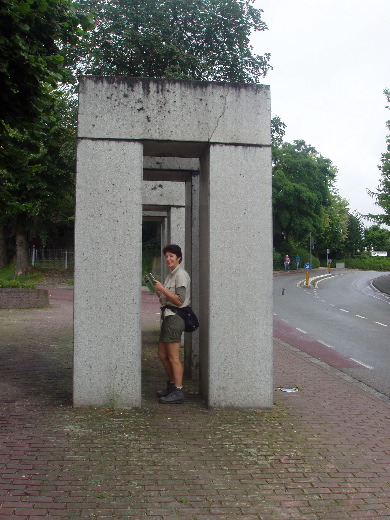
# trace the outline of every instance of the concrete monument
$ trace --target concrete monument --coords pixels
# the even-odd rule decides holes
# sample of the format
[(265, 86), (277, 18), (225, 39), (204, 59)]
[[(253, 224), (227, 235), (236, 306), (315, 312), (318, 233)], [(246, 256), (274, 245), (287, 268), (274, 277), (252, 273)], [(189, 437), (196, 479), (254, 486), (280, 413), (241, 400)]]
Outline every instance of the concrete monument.
[[(141, 406), (141, 332), (140, 328), (141, 226), (143, 212), (160, 211), (160, 218), (168, 223), (165, 235), (169, 240), (184, 237), (185, 263), (192, 276), (194, 307), (198, 312), (201, 325), (196, 338), (200, 347), (192, 366), (199, 364), (200, 390), (207, 406), (218, 408), (271, 408), (273, 401), (272, 370), (272, 252), (270, 107), (269, 86), (136, 78), (91, 77), (83, 77), (80, 84), (77, 164), (74, 349), (74, 406), (111, 406), (127, 408)], [(175, 191), (156, 200), (149, 193), (145, 196), (145, 182), (185, 182), (184, 198)]]

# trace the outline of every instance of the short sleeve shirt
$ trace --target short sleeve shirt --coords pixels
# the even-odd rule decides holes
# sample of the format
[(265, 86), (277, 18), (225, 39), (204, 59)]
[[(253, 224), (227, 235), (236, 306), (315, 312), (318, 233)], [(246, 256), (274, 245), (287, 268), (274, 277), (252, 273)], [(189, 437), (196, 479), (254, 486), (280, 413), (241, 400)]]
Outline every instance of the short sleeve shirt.
[[(164, 287), (171, 293), (175, 294), (177, 293), (176, 289), (183, 287), (185, 288), (185, 298), (183, 302), (179, 307), (187, 307), (190, 303), (190, 277), (186, 271), (179, 265), (167, 276), (164, 283)], [(164, 294), (160, 294), (160, 302), (162, 306), (168, 305), (176, 307)], [(166, 317), (170, 315), (174, 315), (175, 313), (169, 309), (165, 309), (163, 317)]]

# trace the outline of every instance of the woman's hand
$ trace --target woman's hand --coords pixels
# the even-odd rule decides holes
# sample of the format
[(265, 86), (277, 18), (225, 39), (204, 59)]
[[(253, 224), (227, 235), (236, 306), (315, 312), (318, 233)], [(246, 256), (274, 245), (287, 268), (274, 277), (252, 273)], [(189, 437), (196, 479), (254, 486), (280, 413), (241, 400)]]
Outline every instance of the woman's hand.
[(177, 306), (179, 307), (183, 304), (182, 303), (180, 299), (177, 295), (177, 294), (172, 293), (165, 288), (158, 280), (153, 280), (153, 283), (156, 290), (157, 295), (160, 296), (160, 294), (164, 294), (169, 301), (173, 303)]
[(154, 279), (153, 281), (154, 287), (157, 293), (159, 293), (163, 292), (163, 285), (159, 281)]

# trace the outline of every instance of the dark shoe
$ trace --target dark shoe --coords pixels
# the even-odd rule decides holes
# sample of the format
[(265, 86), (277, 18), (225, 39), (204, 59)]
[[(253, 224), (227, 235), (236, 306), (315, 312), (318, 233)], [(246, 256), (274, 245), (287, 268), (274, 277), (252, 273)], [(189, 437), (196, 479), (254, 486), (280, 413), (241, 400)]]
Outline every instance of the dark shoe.
[(170, 394), (166, 396), (159, 399), (159, 402), (163, 404), (179, 404), (184, 402), (184, 390), (175, 388)]
[(156, 392), (157, 397), (165, 397), (170, 394), (174, 389), (175, 391), (175, 384), (169, 381), (167, 381), (167, 386), (165, 390), (161, 390)]

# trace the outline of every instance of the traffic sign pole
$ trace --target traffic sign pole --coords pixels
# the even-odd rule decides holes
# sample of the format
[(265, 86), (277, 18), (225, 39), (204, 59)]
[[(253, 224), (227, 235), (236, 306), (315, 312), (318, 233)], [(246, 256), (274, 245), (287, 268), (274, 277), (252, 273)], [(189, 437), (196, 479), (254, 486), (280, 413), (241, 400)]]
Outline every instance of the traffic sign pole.
[(306, 274), (306, 284), (308, 287), (309, 283), (309, 272), (311, 268), (311, 263), (307, 263), (305, 264)]

